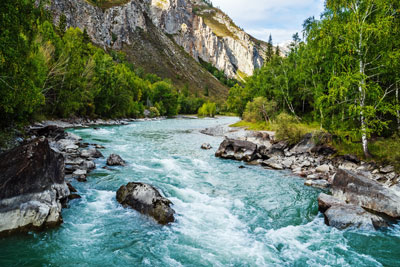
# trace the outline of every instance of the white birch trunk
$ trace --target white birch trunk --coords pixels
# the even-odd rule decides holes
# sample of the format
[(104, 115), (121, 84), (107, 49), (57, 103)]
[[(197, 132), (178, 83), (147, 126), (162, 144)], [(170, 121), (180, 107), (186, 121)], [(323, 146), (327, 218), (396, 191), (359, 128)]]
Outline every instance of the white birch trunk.
[(362, 75), (362, 79), (359, 84), (360, 102), (360, 121), (361, 125), (362, 145), (364, 154), (367, 158), (370, 157), (368, 146), (367, 126), (365, 120), (364, 112), (363, 110), (365, 106), (365, 74), (365, 67), (363, 59), (362, 48), (362, 44), (363, 38), (362, 31), (360, 31), (359, 38), (359, 62), (360, 74)]

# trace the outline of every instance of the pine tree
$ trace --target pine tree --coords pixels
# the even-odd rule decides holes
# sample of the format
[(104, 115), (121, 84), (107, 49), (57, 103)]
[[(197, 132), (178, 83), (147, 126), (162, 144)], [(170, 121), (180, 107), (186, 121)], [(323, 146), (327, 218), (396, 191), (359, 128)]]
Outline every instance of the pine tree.
[(270, 33), (268, 43), (267, 42), (266, 58), (266, 62), (270, 62), (271, 61), (274, 54), (273, 47), (272, 35)]

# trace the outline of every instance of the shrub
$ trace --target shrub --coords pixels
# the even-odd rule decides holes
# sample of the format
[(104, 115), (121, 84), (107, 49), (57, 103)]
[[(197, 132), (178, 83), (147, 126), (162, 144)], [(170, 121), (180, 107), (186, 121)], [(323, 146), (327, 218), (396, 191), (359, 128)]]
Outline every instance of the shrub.
[(203, 105), (200, 109), (199, 107), (198, 114), (199, 116), (204, 117), (208, 116), (209, 117), (214, 117), (216, 114), (216, 104), (211, 102), (210, 102), (203, 104)]
[(160, 114), (159, 110), (155, 107), (150, 107), (149, 109), (150, 113), (150, 117), (154, 118), (155, 117), (159, 117), (160, 115)]
[(278, 109), (277, 104), (275, 101), (268, 101), (266, 98), (262, 97), (257, 97), (251, 102), (247, 103), (245, 111), (243, 115), (243, 119), (249, 122), (260, 122), (262, 121), (269, 122), (276, 117), (277, 109)]
[(277, 116), (277, 121), (279, 124), (279, 126), (276, 131), (276, 137), (278, 140), (285, 141), (289, 142), (290, 145), (296, 144), (301, 141), (305, 134), (309, 133), (309, 129), (306, 127), (304, 127), (300, 124), (297, 121), (294, 117), (286, 113), (282, 113)]

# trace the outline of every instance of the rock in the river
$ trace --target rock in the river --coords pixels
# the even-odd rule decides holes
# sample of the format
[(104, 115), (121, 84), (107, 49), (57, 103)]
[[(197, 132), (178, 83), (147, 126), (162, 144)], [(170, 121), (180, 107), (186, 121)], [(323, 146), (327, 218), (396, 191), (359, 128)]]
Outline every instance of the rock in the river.
[(203, 145), (202, 143), (201, 149), (208, 150), (209, 150), (213, 147), (208, 143), (204, 143)]
[(83, 168), (85, 170), (90, 171), (96, 168), (96, 166), (95, 162), (88, 160), (89, 161), (85, 161), (81, 164), (81, 168)]
[(100, 158), (104, 157), (103, 155), (98, 149), (94, 148), (89, 148), (91, 149), (83, 150), (80, 152), (80, 156), (84, 158)]
[(78, 169), (72, 173), (74, 174), (72, 175), (76, 176), (80, 176), (85, 175), (86, 177), (87, 173), (87, 170)]
[(108, 157), (107, 161), (107, 165), (110, 166), (125, 166), (126, 164), (126, 163), (120, 156), (115, 154), (112, 154)]
[(346, 203), (346, 202), (333, 196), (321, 193), (318, 198), (319, 210), (324, 213), (325, 219), (326, 224), (333, 227), (340, 229), (352, 228), (356, 228), (364, 230), (373, 230), (378, 228), (387, 227), (388, 223), (384, 218), (373, 214), (356, 205)]
[(400, 196), (399, 192), (393, 189), (384, 187), (383, 185), (360, 174), (345, 170), (339, 169), (333, 181), (331, 189), (334, 196), (349, 203), (360, 206), (366, 209), (387, 215), (393, 218), (400, 218)]
[(383, 218), (370, 213), (360, 207), (355, 205), (344, 204), (342, 205), (334, 205), (327, 210), (324, 214), (327, 225), (340, 229), (357, 228), (363, 230), (374, 230), (378, 228), (387, 227), (388, 224)]
[(227, 139), (225, 139), (221, 144), (218, 150), (215, 155), (216, 157), (220, 157), (226, 159), (242, 160), (248, 162), (249, 162), (255, 159), (257, 151), (257, 145), (251, 142), (247, 141)]
[(312, 180), (310, 179), (306, 181), (305, 184), (307, 186), (323, 189), (329, 188), (330, 184), (328, 181), (324, 180)]
[(15, 232), (28, 231), (32, 229), (42, 229), (49, 226), (56, 226), (62, 222), (61, 212), (62, 204), (70, 194), (68, 187), (64, 180), (64, 159), (62, 155), (52, 150), (46, 138), (38, 138), (27, 144), (16, 148), (0, 155), (0, 235), (9, 234)]
[(278, 158), (270, 158), (270, 159), (263, 161), (262, 164), (265, 165), (270, 168), (277, 170), (282, 170), (284, 169), (282, 164), (278, 161)]
[(117, 193), (117, 201), (125, 206), (129, 206), (143, 214), (149, 215), (155, 219), (159, 224), (165, 225), (169, 223), (174, 222), (174, 217), (175, 211), (169, 206), (172, 204), (170, 200), (161, 196), (157, 189), (150, 185), (141, 183), (129, 183), (125, 186), (121, 186)]
[(345, 202), (330, 195), (324, 194), (326, 193), (321, 193), (318, 198), (318, 202), (319, 210), (320, 211), (323, 213), (327, 210), (333, 206), (338, 205), (342, 205), (346, 204)]

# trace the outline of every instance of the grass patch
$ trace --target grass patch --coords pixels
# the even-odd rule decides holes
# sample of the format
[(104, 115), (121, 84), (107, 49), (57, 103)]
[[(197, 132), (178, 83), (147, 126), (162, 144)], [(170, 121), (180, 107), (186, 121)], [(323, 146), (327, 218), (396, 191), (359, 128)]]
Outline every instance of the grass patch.
[[(260, 122), (250, 122), (242, 120), (234, 124), (230, 125), (230, 127), (240, 127), (248, 129), (246, 130), (261, 131), (277, 131), (281, 128), (281, 124), (276, 122), (268, 123), (264, 121)], [(296, 126), (299, 127), (304, 134), (316, 131), (320, 131), (321, 129), (319, 124), (317, 123), (295, 123)]]
[[(400, 172), (400, 136), (395, 136), (388, 138), (380, 138), (375, 140), (371, 140), (369, 144), (369, 150), (372, 155), (372, 160), (378, 164), (385, 165), (393, 165), (396, 169), (397, 172)], [(370, 161), (371, 159), (366, 159), (363, 152), (361, 142), (350, 142), (336, 141), (334, 140), (332, 145), (338, 150), (338, 155), (352, 154), (363, 160)]]

